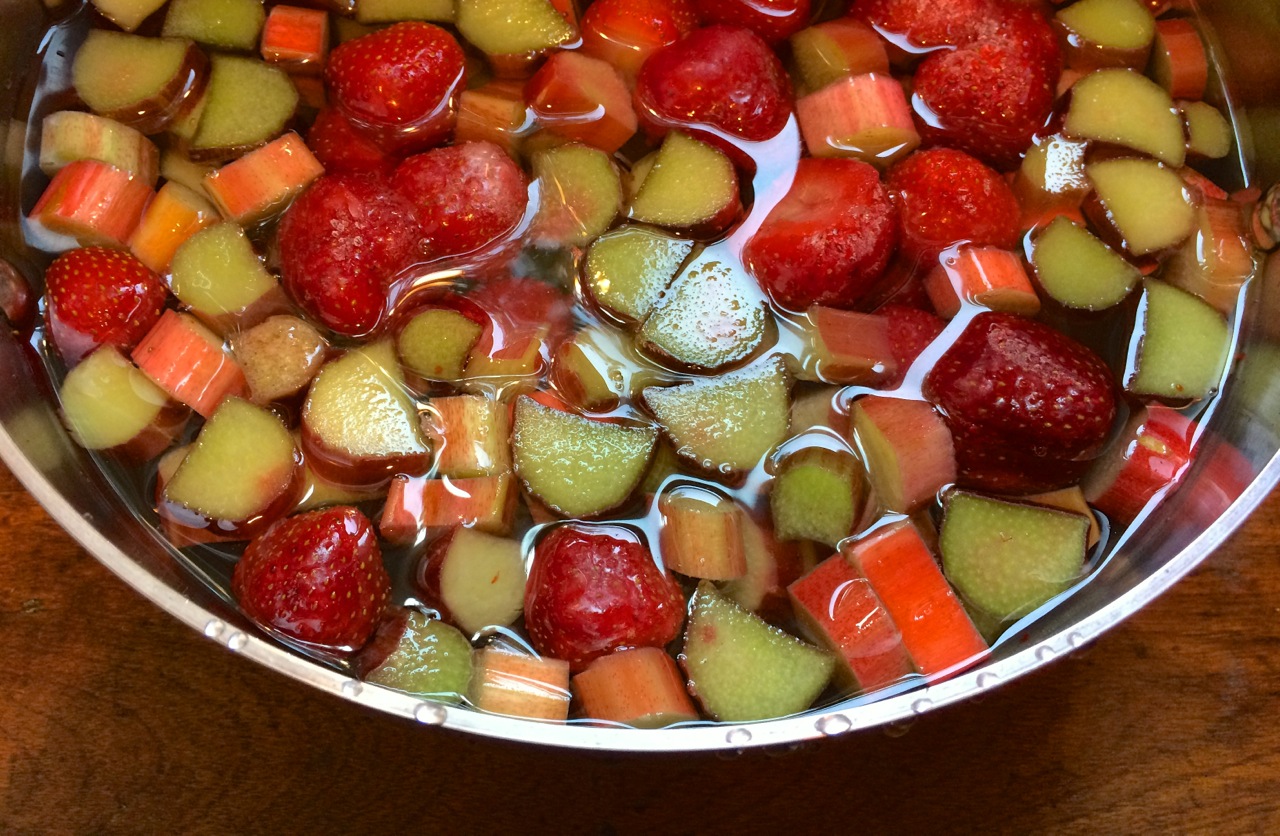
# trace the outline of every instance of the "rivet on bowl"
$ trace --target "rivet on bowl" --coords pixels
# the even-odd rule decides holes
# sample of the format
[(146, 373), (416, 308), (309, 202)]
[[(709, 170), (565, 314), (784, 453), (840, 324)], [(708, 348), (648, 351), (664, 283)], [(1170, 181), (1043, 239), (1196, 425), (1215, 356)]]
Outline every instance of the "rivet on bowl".
[(352, 679), (344, 681), (341, 686), (342, 695), (348, 698), (355, 698), (362, 692), (362, 684), (357, 680)]
[(205, 624), (204, 633), (209, 639), (218, 639), (224, 630), (226, 626), (224, 622), (218, 619), (212, 619)]
[(734, 746), (744, 746), (752, 740), (752, 734), (748, 729), (739, 727), (730, 730), (726, 735), (726, 742)]
[(846, 715), (840, 714), (836, 714), (820, 718), (815, 725), (817, 731), (826, 736), (836, 736), (850, 731), (852, 727), (852, 722)]
[(227, 638), (226, 645), (228, 649), (234, 652), (239, 652), (247, 645), (248, 641), (247, 635), (239, 631), (235, 631)]
[(439, 726), (443, 724), (447, 717), (447, 710), (442, 706), (437, 704), (424, 702), (417, 706), (412, 713), (414, 717), (417, 721), (426, 725), (435, 726)]
[(1046, 662), (1057, 656), (1057, 651), (1053, 648), (1047, 645), (1043, 645), (1037, 649), (1035, 655), (1036, 659), (1041, 662)]
[(913, 702), (911, 707), (913, 712), (918, 715), (923, 714), (933, 708), (934, 704), (932, 700), (927, 698), (920, 698)]

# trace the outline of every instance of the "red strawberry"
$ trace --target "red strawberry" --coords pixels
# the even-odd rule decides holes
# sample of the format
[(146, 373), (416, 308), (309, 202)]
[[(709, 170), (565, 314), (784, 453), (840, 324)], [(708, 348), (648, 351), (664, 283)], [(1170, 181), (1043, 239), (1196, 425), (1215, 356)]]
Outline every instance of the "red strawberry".
[(325, 81), (338, 108), (356, 125), (365, 129), (388, 150), (417, 151), (439, 144), (451, 134), (456, 118), (456, 98), (465, 85), (465, 55), (453, 36), (440, 27), (420, 22), (403, 22), (341, 44), (331, 54), (325, 69)]
[(697, 13), (704, 24), (728, 24), (749, 28), (769, 43), (776, 43), (788, 38), (809, 24), (810, 14), (810, 0), (693, 0)]
[(306, 137), (307, 145), (329, 173), (373, 172), (383, 174), (390, 174), (397, 164), (397, 159), (386, 153), (372, 140), (356, 128), (336, 108), (326, 107), (319, 112)]
[(888, 336), (891, 351), (899, 371), (897, 377), (898, 381), (915, 360), (945, 329), (946, 322), (931, 312), (899, 303), (889, 303), (877, 309), (876, 313), (888, 319)]
[(900, 226), (898, 216), (875, 168), (856, 159), (801, 159), (788, 194), (774, 207), (744, 250), (744, 262), (780, 306), (800, 311), (815, 303), (849, 308), (859, 302), (880, 278), (897, 244)]
[(437, 149), (408, 158), (395, 171), (393, 181), (400, 194), (416, 205), (422, 245), (427, 256), (433, 258), (471, 252), (509, 233), (524, 215), (528, 200), (528, 185), (524, 173), (501, 148), (490, 142), (478, 141)]
[(970, 43), (979, 31), (984, 21), (996, 13), (996, 0), (856, 0), (849, 12), (851, 16), (863, 21), (885, 34), (895, 43), (917, 50)]
[(46, 314), (50, 335), (65, 363), (74, 364), (100, 345), (111, 345), (126, 351), (140, 341), (161, 316), (169, 293), (160, 278), (130, 253), (102, 247), (89, 247), (66, 251), (51, 263), (45, 274), (48, 301)]
[[(652, 135), (662, 135), (669, 127), (680, 127), (734, 154), (732, 146), (716, 135), (716, 131), (751, 141), (764, 141), (778, 134), (788, 122), (792, 109), (790, 81), (780, 61), (765, 42), (749, 30), (717, 24), (698, 30), (683, 40), (654, 52), (641, 68), (635, 92), (636, 113)], [(708, 126), (712, 131), (698, 130), (698, 126)]]
[(691, 33), (698, 25), (697, 15), (686, 0), (596, 0), (586, 9), (581, 21), (583, 43), (581, 49), (587, 55), (609, 62), (626, 77), (633, 79), (646, 58), (655, 50), (675, 42)]
[(386, 313), (389, 279), (415, 255), (418, 234), (413, 206), (395, 192), (383, 178), (372, 175), (340, 174), (319, 177), (286, 211), (278, 230), (282, 277), (286, 288), (298, 303), (324, 325), (343, 335), (360, 336), (376, 331)]
[(649, 646), (662, 647), (677, 637), (684, 619), (685, 601), (674, 576), (660, 568), (638, 536), (621, 527), (568, 524), (557, 527), (537, 544), (526, 588), (524, 615), (530, 639), (539, 652), (569, 662), (574, 671), (580, 670), (596, 658), (619, 649)]
[(996, 172), (964, 152), (939, 148), (914, 153), (889, 171), (887, 186), (897, 199), (903, 226), (902, 249), (905, 256), (932, 263), (944, 249), (960, 242), (1014, 249), (1019, 239), (1020, 209), (1017, 200), (1006, 181)]
[(1069, 485), (1078, 479), (1087, 463), (1098, 454), (1109, 435), (1116, 411), (1113, 377), (1105, 362), (1090, 349), (1042, 323), (1007, 313), (985, 312), (977, 315), (924, 379), (923, 395), (942, 410), (955, 438), (962, 483), (1004, 491), (1040, 490)]
[(243, 611), (256, 622), (299, 640), (336, 649), (355, 649), (365, 644), (376, 628), (392, 591), (372, 524), (357, 508), (339, 506), (280, 519), (248, 544), (232, 575), (232, 590)]

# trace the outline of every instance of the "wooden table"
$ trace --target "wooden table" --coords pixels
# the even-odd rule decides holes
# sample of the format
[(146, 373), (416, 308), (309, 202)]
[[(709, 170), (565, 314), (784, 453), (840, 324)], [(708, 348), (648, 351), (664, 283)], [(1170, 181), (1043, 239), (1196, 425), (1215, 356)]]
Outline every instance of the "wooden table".
[(427, 833), (538, 832), (590, 833), (986, 831), (1280, 833), (1280, 685), (1280, 493), (1273, 497), (1219, 554), (1174, 590), (1095, 644), (979, 701), (928, 714), (899, 738), (872, 732), (784, 753), (626, 757), (533, 749), (431, 730), (362, 710), (245, 662), (188, 629), (131, 591), (63, 534), (5, 471), (0, 476), (0, 832), (252, 833), (417, 831)]

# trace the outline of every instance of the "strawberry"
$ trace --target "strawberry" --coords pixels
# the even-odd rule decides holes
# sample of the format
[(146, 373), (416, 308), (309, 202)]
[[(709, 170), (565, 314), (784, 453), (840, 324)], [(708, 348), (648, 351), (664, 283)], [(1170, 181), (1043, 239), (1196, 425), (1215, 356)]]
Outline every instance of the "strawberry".
[(262, 625), (302, 641), (339, 650), (355, 649), (365, 644), (377, 627), (391, 594), (391, 586), (372, 525), (362, 512), (352, 507), (338, 506), (280, 519), (249, 543), (232, 574), (232, 591), (245, 614)]
[(334, 331), (349, 336), (363, 336), (376, 330), (385, 316), (390, 278), (415, 255), (418, 236), (414, 207), (391, 188), (385, 179), (374, 175), (338, 174), (319, 177), (287, 210), (278, 229), (281, 270), (284, 285), (294, 299), (320, 322)]
[(723, 25), (701, 28), (684, 39), (654, 52), (640, 70), (635, 91), (635, 110), (651, 136), (660, 136), (670, 127), (678, 127), (739, 157), (741, 153), (716, 134), (721, 132), (750, 141), (764, 141), (780, 133), (792, 114), (791, 85), (781, 62), (766, 43), (750, 30)]
[(887, 178), (887, 186), (896, 199), (903, 223), (902, 249), (904, 256), (926, 262), (925, 269), (946, 248), (960, 242), (1014, 249), (1019, 239), (1020, 209), (1016, 198), (1006, 181), (996, 172), (965, 152), (940, 148), (916, 152), (891, 169)]
[(1065, 486), (1077, 481), (1090, 460), (1097, 456), (1109, 434), (1116, 412), (1115, 384), (1107, 364), (1090, 349), (1042, 323), (1007, 313), (986, 312), (977, 314), (925, 378), (922, 394), (941, 409), (955, 439), (961, 484), (1003, 492), (1025, 492)]
[(497, 350), (520, 342), (521, 337), (537, 334), (544, 331), (545, 341), (553, 345), (567, 337), (573, 330), (572, 299), (558, 288), (549, 283), (532, 278), (500, 277), (478, 284), (468, 296), (471, 301), (487, 312), (499, 333), (495, 337)]
[(510, 233), (524, 215), (528, 201), (528, 184), (523, 172), (500, 147), (490, 142), (478, 141), (437, 149), (407, 158), (396, 170), (392, 179), (398, 192), (417, 207), (418, 226), (423, 239), (422, 246), (427, 257), (434, 258), (471, 252)]
[(788, 38), (808, 25), (811, 11), (810, 0), (692, 0), (698, 15), (704, 24), (728, 24), (748, 28), (772, 45)]
[(929, 311), (894, 302), (884, 305), (875, 312), (887, 319), (889, 344), (898, 372), (895, 380), (899, 381), (914, 361), (945, 329), (946, 322)]
[(306, 143), (328, 173), (372, 172), (389, 175), (397, 163), (397, 159), (386, 153), (371, 139), (360, 131), (335, 108), (327, 107), (320, 110), (307, 134)]
[(814, 304), (850, 307), (858, 303), (882, 274), (898, 242), (900, 224), (894, 207), (873, 166), (856, 160), (833, 158), (802, 158), (788, 193), (771, 211), (744, 250), (744, 263), (780, 306), (800, 311)]
[(662, 647), (677, 637), (684, 619), (685, 602), (679, 585), (670, 573), (660, 568), (638, 536), (621, 527), (576, 523), (558, 526), (537, 544), (525, 592), (525, 623), (534, 648), (541, 653), (570, 662), (571, 670), (580, 670), (596, 658), (619, 649), (649, 646)]
[(465, 55), (455, 38), (443, 28), (420, 22), (404, 22), (343, 43), (332, 51), (325, 69), (325, 81), (335, 103), (344, 115), (388, 150), (417, 151), (437, 145), (451, 134), (456, 118), (456, 98), (465, 85)]
[(633, 79), (645, 60), (653, 51), (673, 43), (690, 34), (698, 25), (697, 15), (686, 0), (596, 0), (587, 9), (581, 19), (582, 53), (609, 62), (627, 78)]
[(898, 43), (915, 51), (948, 46), (956, 46), (971, 43), (985, 21), (996, 13), (996, 0), (855, 0), (848, 15), (869, 24), (890, 38), (893, 43)]
[(168, 295), (165, 285), (157, 275), (130, 253), (102, 247), (89, 247), (66, 251), (53, 261), (45, 273), (47, 296), (46, 319), (54, 345), (66, 363), (74, 364), (98, 346), (109, 345), (126, 350), (137, 344), (161, 317)]

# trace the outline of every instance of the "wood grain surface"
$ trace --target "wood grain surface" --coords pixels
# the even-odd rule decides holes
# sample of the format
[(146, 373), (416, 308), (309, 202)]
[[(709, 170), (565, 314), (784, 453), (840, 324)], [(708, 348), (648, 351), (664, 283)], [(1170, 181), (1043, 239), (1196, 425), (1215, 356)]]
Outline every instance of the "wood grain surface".
[(1280, 495), (1274, 496), (1217, 555), (1169, 593), (1094, 644), (986, 697), (926, 715), (900, 737), (872, 731), (780, 753), (627, 757), (536, 749), (419, 727), (361, 709), (252, 665), (191, 631), (134, 593), (73, 543), (6, 472), (0, 472), (0, 825), (1, 833), (544, 833), (884, 833), (889, 832), (1280, 833), (1280, 565)]

